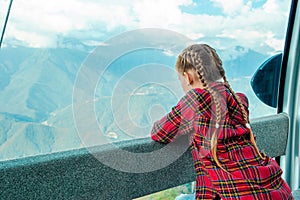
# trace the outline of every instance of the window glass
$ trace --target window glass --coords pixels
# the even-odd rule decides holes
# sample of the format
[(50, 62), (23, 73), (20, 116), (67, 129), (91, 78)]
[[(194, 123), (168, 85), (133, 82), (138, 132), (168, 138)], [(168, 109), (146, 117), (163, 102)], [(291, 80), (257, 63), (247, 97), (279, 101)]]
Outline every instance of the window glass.
[[(196, 43), (207, 43), (214, 47), (220, 55), (229, 80), (234, 90), (245, 93), (249, 97), (251, 118), (276, 113), (276, 110), (264, 105), (255, 95), (250, 86), (250, 80), (255, 71), (264, 60), (283, 50), (284, 39), (290, 4), (290, 0), (244, 0), (234, 1), (208, 0), (199, 1), (185, 0), (174, 0), (170, 1), (160, 0), (135, 0), (131, 1), (121, 0), (63, 0), (14, 1), (0, 54), (0, 129), (1, 133), (0, 144), (0, 160), (4, 160), (83, 147), (83, 138), (90, 138), (91, 145), (99, 143), (89, 131), (81, 131), (79, 123), (91, 127), (90, 117), (96, 119), (99, 130), (109, 142), (148, 136), (153, 122), (171, 109), (183, 94), (174, 69), (176, 56), (182, 48), (175, 45), (184, 43), (177, 36), (180, 35)], [(170, 35), (169, 39), (162, 43), (159, 37), (165, 37), (167, 33), (163, 31), (159, 34), (154, 35), (146, 31), (133, 36), (130, 31), (139, 30), (145, 28), (152, 28), (171, 31), (176, 37)], [(4, 15), (8, 6), (8, 1), (0, 1), (0, 24), (4, 23)], [(90, 91), (88, 84), (81, 84), (78, 77), (84, 77), (87, 72), (86, 80), (98, 80)], [(76, 104), (84, 105), (93, 102), (93, 112), (83, 109), (78, 112)], [(82, 70), (90, 61), (94, 64), (92, 73)], [(102, 51), (99, 58), (95, 53), (100, 47), (110, 51)], [(112, 43), (121, 41), (122, 45), (111, 49)], [(142, 40), (146, 37), (151, 38), (145, 46)], [(91, 100), (84, 98), (86, 94), (92, 96)], [(101, 66), (105, 61), (109, 62), (106, 66)], [(160, 81), (151, 81), (152, 78)]]
[[(1, 33), (2, 35), (2, 30), (4, 26), (7, 15), (8, 9), (9, 9), (9, 5), (10, 1), (8, 0), (3, 0), (5, 1), (1, 1), (0, 4), (0, 32), (1, 30), (0, 35)], [(1, 38), (1, 35), (0, 36)]]

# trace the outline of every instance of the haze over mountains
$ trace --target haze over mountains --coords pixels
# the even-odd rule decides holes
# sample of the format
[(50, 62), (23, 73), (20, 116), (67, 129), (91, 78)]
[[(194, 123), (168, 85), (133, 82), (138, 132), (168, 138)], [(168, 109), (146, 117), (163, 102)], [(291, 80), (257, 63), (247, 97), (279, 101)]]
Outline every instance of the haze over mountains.
[[(0, 160), (51, 152), (81, 147), (81, 141), (75, 128), (72, 110), (72, 98), (74, 83), (79, 69), (93, 48), (72, 41), (68, 47), (65, 43), (64, 47), (49, 49), (38, 49), (22, 47), (13, 47), (2, 48), (0, 52), (0, 155)], [(95, 91), (95, 109), (99, 126), (111, 141), (147, 136), (150, 132), (140, 133), (134, 133), (134, 126), (144, 127), (147, 131), (153, 123), (152, 115), (161, 116), (177, 103), (177, 97), (164, 87), (153, 84), (146, 84), (132, 92), (130, 102), (122, 102), (123, 94), (113, 93), (114, 88), (119, 80), (134, 67), (150, 63), (157, 63), (173, 67), (176, 57), (172, 55), (168, 55), (161, 51), (142, 50), (118, 59), (105, 73)], [(256, 115), (255, 108), (268, 109), (259, 103), (253, 94), (249, 85), (250, 78), (257, 68), (268, 56), (239, 46), (219, 51), (225, 67), (227, 75), (231, 81), (233, 88), (247, 93), (253, 110), (252, 117)], [(114, 105), (116, 109), (125, 105), (130, 114), (128, 118), (124, 118), (122, 130), (118, 125), (111, 109), (112, 95), (121, 101)], [(157, 109), (148, 110), (154, 105), (158, 105)], [(178, 84), (178, 80), (174, 77), (174, 84)], [(124, 131), (124, 124), (129, 126)], [(168, 74), (159, 74), (164, 77)]]

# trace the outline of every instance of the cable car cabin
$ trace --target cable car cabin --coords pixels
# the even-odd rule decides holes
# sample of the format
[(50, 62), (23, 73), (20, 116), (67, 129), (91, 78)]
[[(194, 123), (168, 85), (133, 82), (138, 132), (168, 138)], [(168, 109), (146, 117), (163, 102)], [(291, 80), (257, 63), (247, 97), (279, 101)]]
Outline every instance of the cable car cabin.
[(0, 58), (0, 199), (183, 199), (195, 193), (195, 174), (187, 136), (181, 137), (177, 142), (166, 145), (153, 142), (149, 137), (152, 125), (173, 107), (184, 94), (181, 88), (175, 68), (176, 56), (188, 45), (194, 43), (207, 43), (214, 47), (222, 59), (226, 74), (233, 89), (246, 94), (249, 100), (250, 121), (259, 149), (277, 161), (283, 171), (282, 176), (292, 190), (295, 199), (300, 199), (300, 162), (299, 158), (300, 96), (300, 6), (297, 0), (279, 0), (243, 1), (233, 4), (228, 1), (207, 0), (201, 1), (144, 1), (88, 0), (19, 2), (10, 0), (0, 2), (0, 25), (1, 29)]

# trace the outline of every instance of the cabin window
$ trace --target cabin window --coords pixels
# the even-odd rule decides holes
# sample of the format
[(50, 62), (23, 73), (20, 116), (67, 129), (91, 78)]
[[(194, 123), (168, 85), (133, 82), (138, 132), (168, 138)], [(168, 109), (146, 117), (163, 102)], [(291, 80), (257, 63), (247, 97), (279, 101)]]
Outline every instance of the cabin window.
[[(196, 43), (207, 43), (216, 48), (221, 58), (229, 80), (234, 90), (245, 93), (249, 97), (251, 118), (276, 113), (276, 109), (265, 105), (256, 97), (251, 88), (250, 81), (255, 71), (266, 59), (283, 50), (290, 4), (290, 0), (241, 0), (237, 1), (205, 0), (201, 1), (185, 0), (166, 1), (162, 0), (151, 1), (101, 0), (71, 0), (57, 1), (41, 0), (37, 1), (13, 1), (0, 53), (0, 161), (79, 148), (83, 147), (82, 138), (90, 136), (88, 131), (79, 133), (75, 114), (80, 122), (89, 125), (89, 117), (96, 119), (99, 130), (109, 142), (148, 137), (153, 122), (171, 109), (183, 94), (174, 69), (175, 61), (180, 49), (173, 48), (176, 44), (185, 45), (173, 35), (177, 34)], [(84, 104), (93, 102), (93, 111), (81, 110), (74, 114), (74, 91), (83, 96), (89, 85), (81, 85), (76, 81), (84, 65), (92, 59), (91, 55), (99, 48), (108, 49), (105, 58), (112, 57), (108, 66), (97, 66), (97, 61), (93, 62), (98, 84), (93, 85), (91, 99), (84, 102), (75, 102)], [(143, 30), (142, 35), (148, 35), (153, 44), (150, 49), (139, 40), (142, 36), (138, 34), (132, 38), (131, 31)], [(0, 26), (4, 24), (9, 1), (5, 0), (0, 2)], [(145, 28), (162, 29), (162, 34), (151, 35)], [(158, 39), (164, 34), (170, 34), (169, 40), (163, 43)], [(109, 48), (111, 43), (123, 41), (120, 48)], [(140, 42), (137, 48), (133, 47), (125, 52), (121, 49)], [(118, 50), (120, 55), (111, 55)], [(99, 77), (99, 67), (103, 70)], [(92, 115), (85, 113), (90, 111)], [(86, 77), (91, 79), (96, 77)]]

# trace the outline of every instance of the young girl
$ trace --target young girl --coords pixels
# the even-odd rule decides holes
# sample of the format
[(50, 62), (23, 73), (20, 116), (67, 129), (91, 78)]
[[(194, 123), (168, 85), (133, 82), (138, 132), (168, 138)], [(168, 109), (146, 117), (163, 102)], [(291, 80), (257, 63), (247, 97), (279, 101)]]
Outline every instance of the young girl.
[(234, 92), (227, 81), (221, 60), (214, 49), (205, 44), (196, 44), (188, 47), (179, 55), (176, 64), (176, 69), (178, 73), (179, 79), (186, 94), (172, 110), (172, 111), (154, 124), (151, 134), (152, 139), (158, 142), (167, 143), (171, 142), (175, 139), (177, 135), (191, 134), (190, 141), (196, 174), (196, 199), (237, 199), (276, 200), (293, 199), (290, 188), (287, 184), (281, 177), (282, 172), (280, 168), (274, 160), (259, 151), (253, 134), (249, 126), (248, 111), (248, 100), (244, 94)]

